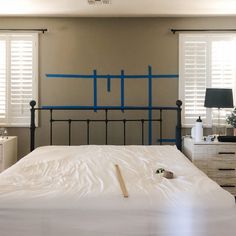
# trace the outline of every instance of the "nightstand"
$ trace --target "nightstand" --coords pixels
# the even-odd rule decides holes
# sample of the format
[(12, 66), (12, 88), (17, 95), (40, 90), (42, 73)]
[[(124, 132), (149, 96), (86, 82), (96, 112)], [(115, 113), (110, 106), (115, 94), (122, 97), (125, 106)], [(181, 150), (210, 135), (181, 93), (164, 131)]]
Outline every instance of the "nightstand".
[(198, 142), (194, 142), (194, 140), (189, 137), (185, 137), (183, 141), (183, 153), (200, 169), (207, 174), (210, 178), (216, 182), (223, 188), (228, 191), (236, 197), (236, 143), (222, 142), (215, 141), (211, 142), (204, 142), (206, 141)]
[(0, 138), (0, 172), (1, 172), (12, 165), (17, 161), (17, 137), (13, 136), (10, 136), (6, 137)]

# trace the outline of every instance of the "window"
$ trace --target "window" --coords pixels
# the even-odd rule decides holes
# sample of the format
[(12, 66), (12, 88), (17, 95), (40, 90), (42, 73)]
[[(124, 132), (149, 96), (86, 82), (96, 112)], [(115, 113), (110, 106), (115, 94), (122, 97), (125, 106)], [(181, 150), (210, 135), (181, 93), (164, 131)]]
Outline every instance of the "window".
[[(210, 127), (217, 119), (217, 109), (210, 109), (204, 107), (205, 92), (206, 88), (230, 88), (235, 89), (236, 73), (236, 34), (180, 34), (179, 47), (179, 96), (183, 103), (183, 118), (182, 122), (184, 127), (191, 127), (194, 123), (198, 116), (201, 116), (205, 126)], [(226, 112), (220, 117), (225, 120)]]
[(1, 33), (0, 36), (0, 125), (10, 127), (12, 126), (19, 127), (29, 126), (30, 120), (30, 111), (29, 102), (33, 99), (37, 101), (38, 91), (37, 85), (38, 69), (38, 33), (20, 34)]

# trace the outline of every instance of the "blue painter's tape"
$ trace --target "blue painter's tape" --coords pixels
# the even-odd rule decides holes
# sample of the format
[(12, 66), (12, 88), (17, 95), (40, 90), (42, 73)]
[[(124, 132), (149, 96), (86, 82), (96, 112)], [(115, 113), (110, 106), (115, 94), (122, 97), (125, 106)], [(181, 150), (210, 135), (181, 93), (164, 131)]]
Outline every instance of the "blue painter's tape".
[(154, 75), (151, 77), (156, 78), (173, 78), (178, 79), (179, 77), (179, 75), (177, 74), (161, 74), (159, 75)]
[[(57, 78), (78, 79), (92, 79), (95, 77), (92, 75), (88, 75), (70, 74), (46, 74), (46, 78)], [(177, 74), (162, 74), (158, 75), (152, 75), (153, 80), (154, 79), (163, 78), (173, 78), (178, 79), (179, 77), (179, 75)], [(127, 79), (145, 79), (149, 78), (149, 75), (124, 75), (124, 78)], [(97, 79), (107, 79), (107, 75), (97, 75)], [(120, 79), (120, 75), (110, 75), (110, 79)]]
[(176, 142), (176, 139), (158, 139), (157, 142), (161, 142), (159, 141), (166, 142)]
[[(94, 97), (93, 102), (93, 108), (96, 112), (99, 108), (97, 100), (97, 80), (100, 79), (107, 79), (107, 91), (110, 92), (111, 90), (111, 79), (120, 79), (120, 107), (115, 108), (115, 106), (111, 109), (121, 109), (123, 112), (125, 109), (125, 79), (147, 79), (148, 81), (148, 105), (144, 107), (143, 106), (143, 110), (147, 110), (148, 112), (148, 116), (149, 120), (148, 125), (148, 143), (152, 145), (152, 121), (151, 121), (153, 113), (152, 110), (153, 109), (152, 104), (153, 97), (152, 90), (152, 80), (155, 79), (163, 78), (172, 79), (177, 79), (180, 77), (176, 74), (159, 74), (153, 75), (152, 72), (152, 67), (148, 65), (148, 74), (144, 75), (126, 75), (124, 74), (124, 70), (121, 71), (121, 75), (97, 75), (97, 71), (95, 70), (94, 70), (92, 75), (67, 74), (46, 74), (46, 78), (61, 78), (74, 79), (72, 78), (79, 79), (93, 79), (93, 93)], [(87, 109), (86, 106), (67, 106), (64, 108), (69, 109)], [(57, 108), (53, 107), (53, 109), (61, 109), (62, 106), (58, 106)], [(131, 109), (138, 109), (141, 107), (133, 107)], [(173, 110), (177, 109), (174, 106)], [(46, 107), (42, 109), (47, 109), (47, 107)], [(88, 108), (89, 110), (89, 106), (87, 106)]]
[[(151, 108), (152, 106), (152, 69), (150, 65), (148, 68), (148, 107)], [(148, 114), (149, 119), (148, 126), (148, 144), (151, 145), (152, 143), (152, 111), (153, 110), (149, 109)]]
[(124, 99), (125, 101), (124, 94), (124, 70), (121, 70), (121, 74), (120, 78), (121, 86), (120, 84), (121, 88), (121, 110), (124, 111), (123, 109), (124, 105)]
[(110, 92), (111, 90), (111, 80), (110, 75), (107, 75), (107, 92)]
[(97, 73), (95, 69), (93, 72), (93, 82), (94, 96), (94, 111), (96, 112), (97, 111), (96, 107), (97, 109)]
[[(174, 78), (178, 79), (179, 77), (179, 75), (177, 74), (162, 74), (158, 75), (152, 75), (153, 80), (155, 77), (155, 79), (162, 78)], [(125, 79), (142, 79), (149, 78), (149, 75), (125, 75)]]
[(70, 74), (46, 74), (46, 77), (49, 78), (75, 78), (88, 79), (92, 79), (93, 77), (93, 75), (86, 75)]

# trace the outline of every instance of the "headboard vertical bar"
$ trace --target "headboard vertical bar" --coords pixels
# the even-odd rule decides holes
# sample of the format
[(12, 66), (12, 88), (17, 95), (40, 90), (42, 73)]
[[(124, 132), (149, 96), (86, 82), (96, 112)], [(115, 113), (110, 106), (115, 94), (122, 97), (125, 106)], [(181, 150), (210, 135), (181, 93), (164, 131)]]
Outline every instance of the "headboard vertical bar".
[(177, 118), (176, 133), (176, 144), (177, 148), (181, 151), (182, 147), (182, 139), (181, 128), (182, 130), (181, 123), (181, 113), (182, 107), (181, 109), (182, 103), (182, 101), (178, 100), (176, 101), (177, 109)]
[(124, 95), (125, 97), (124, 86), (124, 79), (125, 77), (124, 70), (121, 70), (120, 81), (120, 91), (121, 95), (120, 93), (121, 101), (121, 109), (124, 113), (124, 105), (125, 101), (123, 100), (125, 100)]
[(69, 137), (69, 147), (71, 144), (71, 120), (70, 118), (68, 122), (69, 130), (69, 135), (68, 133)]
[(126, 145), (126, 119), (123, 119), (123, 124), (124, 138), (124, 145)]
[(108, 111), (109, 110), (105, 109), (105, 143), (107, 146), (108, 142)]
[(50, 109), (50, 145), (52, 145), (53, 135), (52, 122), (53, 124), (53, 113), (52, 115), (53, 111), (54, 110)]
[(152, 74), (152, 67), (150, 66), (148, 66), (148, 108), (149, 106), (148, 113), (148, 120), (149, 118), (148, 125), (148, 145), (152, 145), (152, 108), (151, 110), (152, 106), (152, 77), (153, 79)]
[(141, 122), (141, 135), (142, 137), (141, 136), (142, 140), (142, 145), (144, 145), (144, 119), (142, 119)]
[(90, 121), (91, 120), (87, 119), (87, 145), (91, 144), (90, 143)]
[(30, 103), (31, 109), (30, 108), (31, 113), (30, 134), (30, 151), (33, 151), (35, 147), (35, 127), (36, 129), (35, 124), (35, 108), (34, 108), (36, 104), (36, 101), (32, 100)]
[(96, 107), (97, 109), (97, 72), (95, 69), (93, 72), (93, 85), (94, 99), (94, 111), (96, 112), (97, 111)]
[(162, 109), (160, 109), (160, 145), (162, 145), (162, 141), (163, 137), (162, 128), (163, 123), (162, 116)]

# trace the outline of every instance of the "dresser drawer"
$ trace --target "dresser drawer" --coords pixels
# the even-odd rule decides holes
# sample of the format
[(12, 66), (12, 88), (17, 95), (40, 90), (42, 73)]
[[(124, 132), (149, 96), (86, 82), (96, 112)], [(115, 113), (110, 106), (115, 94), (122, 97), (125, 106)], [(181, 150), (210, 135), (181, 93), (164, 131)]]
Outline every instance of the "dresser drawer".
[(211, 178), (216, 182), (223, 188), (228, 191), (232, 194), (236, 196), (236, 177), (234, 178)]
[(234, 178), (211, 178), (216, 182), (221, 186), (224, 187), (228, 186), (229, 187), (236, 187), (236, 177)]
[(207, 162), (208, 169), (211, 170), (217, 170), (232, 169), (236, 169), (236, 160), (232, 160), (228, 159), (221, 160), (217, 158), (218, 159), (212, 159), (212, 160)]
[(205, 160), (209, 158), (210, 157), (207, 151), (206, 145), (194, 145), (193, 149), (194, 149), (192, 153), (192, 159), (195, 160), (195, 159), (200, 160)]
[(223, 189), (229, 192), (233, 195), (236, 196), (236, 187), (222, 187)]
[(208, 145), (207, 149), (207, 153), (209, 157), (214, 158), (222, 159), (223, 160), (225, 159), (236, 160), (236, 150), (235, 145)]
[(207, 170), (207, 174), (210, 178), (214, 177), (225, 178), (223, 177), (232, 178), (236, 177), (236, 160), (227, 160), (227, 159), (223, 161), (218, 159), (214, 159), (212, 160), (207, 162), (208, 164)]
[(195, 144), (193, 154), (192, 152), (193, 157), (192, 159), (204, 160), (219, 159), (225, 159), (236, 160), (236, 146), (234, 145), (209, 145), (205, 144), (207, 145), (196, 145)]
[(236, 177), (236, 160), (227, 160), (223, 161), (215, 159), (215, 160), (206, 161), (200, 160), (195, 160), (194, 159), (193, 164), (205, 173), (211, 178), (212, 177)]
[(3, 147), (0, 143), (0, 174), (3, 170)]
[(206, 161), (198, 160), (194, 160), (193, 163), (195, 166), (206, 174), (207, 174), (208, 169), (208, 165)]
[(236, 173), (235, 169), (231, 168), (230, 170), (230, 168), (226, 169), (227, 168), (223, 169), (223, 168), (219, 170), (210, 170), (208, 169), (205, 173), (211, 178), (236, 178)]
[(3, 148), (1, 144), (0, 145), (0, 163), (3, 162)]

